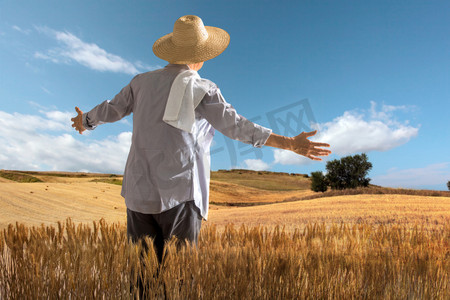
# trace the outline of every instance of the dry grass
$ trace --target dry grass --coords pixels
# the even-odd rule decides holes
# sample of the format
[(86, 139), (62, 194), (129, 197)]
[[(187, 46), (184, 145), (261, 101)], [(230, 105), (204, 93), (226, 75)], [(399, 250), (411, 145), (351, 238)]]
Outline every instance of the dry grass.
[(314, 194), (314, 192), (307, 190), (286, 190), (282, 191), (270, 190), (264, 190), (239, 184), (231, 183), (215, 180), (211, 180), (210, 189), (210, 203), (215, 205), (236, 206), (250, 206), (287, 201), (285, 200), (294, 197), (302, 197)]
[(410, 189), (394, 188), (373, 186), (369, 187), (361, 187), (352, 189), (336, 190), (332, 190), (324, 192), (320, 192), (309, 195), (297, 197), (297, 196), (290, 198), (284, 200), (287, 201), (292, 201), (307, 200), (325, 197), (341, 196), (346, 195), (355, 195), (364, 194), (383, 195), (389, 194), (408, 195), (422, 196), (443, 197), (450, 197), (450, 191), (423, 190)]
[(78, 222), (89, 223), (102, 217), (109, 222), (126, 222), (126, 209), (124, 201), (120, 194), (120, 186), (103, 183), (88, 182), (93, 178), (76, 178), (54, 177), (59, 180), (60, 179), (65, 182), (37, 183), (0, 183), (0, 229), (5, 228), (11, 223), (15, 224), (16, 221), (33, 226), (40, 226), (41, 222), (47, 225), (56, 225), (57, 221), (64, 220), (69, 217), (73, 218), (74, 222)]
[[(38, 226), (42, 223), (49, 225), (55, 225), (57, 221), (70, 217), (76, 222), (90, 222), (103, 217), (109, 222), (126, 221), (124, 200), (120, 194), (121, 186), (107, 183), (120, 181), (120, 177), (75, 176), (56, 176), (45, 173), (32, 175), (44, 181), (43, 183), (32, 183), (0, 182), (0, 204), (2, 208), (0, 212), (0, 229), (18, 221), (30, 225)], [(278, 191), (262, 190), (235, 184), (212, 180), (210, 197), (211, 209), (227, 208), (223, 205), (252, 205), (266, 203), (282, 202), (287, 198), (297, 196), (303, 196), (314, 193), (308, 190)]]
[(141, 273), (152, 300), (166, 295), (167, 299), (450, 299), (450, 267), (449, 250), (450, 228), (448, 224), (441, 229), (427, 230), (417, 225), (411, 229), (402, 226), (333, 224), (328, 227), (319, 223), (308, 224), (305, 228), (288, 233), (277, 227), (272, 230), (262, 227), (235, 227), (230, 225), (219, 231), (213, 226), (204, 227), (201, 233), (198, 248), (187, 247), (176, 253), (173, 243), (169, 244), (167, 258), (159, 276), (155, 275), (158, 268), (154, 251), (149, 252), (140, 264), (140, 246), (127, 243), (125, 227), (104, 222), (94, 223), (93, 227), (73, 224), (70, 220), (63, 226), (30, 228), (22, 225), (10, 226), (0, 234), (0, 298), (5, 299), (43, 298), (48, 299), (87, 299), (97, 298), (131, 299), (128, 283)]
[[(379, 194), (367, 194), (335, 196), (339, 193), (370, 191), (374, 193), (380, 188), (362, 189), (332, 193), (315, 193), (309, 190), (276, 191), (259, 189), (221, 181), (211, 180), (210, 193), (210, 217), (208, 223), (212, 222), (222, 227), (228, 223), (273, 226), (279, 225), (294, 226), (302, 226), (309, 222), (343, 222), (356, 223), (366, 220), (372, 224), (389, 223), (413, 224), (417, 221), (441, 226), (445, 221), (450, 222), (450, 197), (441, 197)], [(100, 182), (90, 182), (95, 179), (104, 180), (115, 180), (121, 178), (86, 176), (81, 177), (67, 176), (61, 177), (44, 174), (32, 174), (38, 178), (45, 179), (45, 183), (28, 183), (0, 182), (0, 229), (18, 221), (27, 225), (38, 226), (42, 223), (55, 226), (57, 221), (71, 217), (75, 223), (89, 223), (102, 217), (108, 222), (126, 222), (126, 207), (120, 194), (121, 186)], [(313, 200), (291, 201), (316, 196), (336, 195)], [(424, 191), (432, 194), (436, 191)], [(380, 189), (389, 191), (393, 189)]]
[[(0, 234), (0, 299), (26, 299), (31, 298), (62, 299), (130, 299), (129, 282), (141, 271), (153, 298), (161, 297), (165, 292), (168, 299), (449, 299), (450, 241), (450, 198), (445, 192), (400, 190), (377, 188), (316, 193), (301, 188), (288, 190), (296, 181), (310, 180), (298, 175), (278, 175), (286, 182), (281, 191), (274, 190), (276, 183), (266, 190), (253, 186), (249, 173), (238, 170), (211, 181), (210, 201), (221, 205), (211, 205), (209, 220), (203, 224), (198, 249), (187, 247), (176, 254), (173, 242), (169, 247), (169, 257), (160, 276), (155, 276), (157, 270), (156, 257), (152, 251), (147, 254), (144, 263), (140, 263), (140, 246), (130, 244), (126, 238), (124, 201), (120, 194), (120, 186), (107, 183), (122, 179), (118, 177), (77, 174), (58, 176), (53, 173), (23, 173), (46, 181), (42, 183), (17, 183), (6, 180), (0, 181), (0, 228), (4, 229)], [(276, 178), (276, 174), (263, 172), (252, 176), (260, 176), (260, 185)], [(68, 217), (74, 219), (64, 224), (57, 222)], [(241, 205), (267, 204), (253, 207), (235, 207)], [(91, 223), (103, 216), (106, 221)]]
[(94, 179), (90, 181), (93, 182), (100, 182), (112, 184), (117, 185), (122, 185), (123, 181), (122, 179), (114, 178), (102, 178), (100, 179)]
[(33, 175), (36, 176), (40, 176), (61, 177), (79, 178), (94, 177), (110, 177), (112, 178), (121, 176), (114, 174), (96, 173), (74, 172), (70, 172), (50, 171), (12, 171), (10, 172), (15, 172)]
[(4, 178), (10, 181), (18, 182), (23, 183), (37, 182), (41, 182), (43, 181), (38, 178), (30, 175), (29, 174), (11, 171), (0, 170), (0, 177)]
[(245, 224), (251, 226), (267, 226), (272, 228), (278, 225), (286, 226), (286, 230), (294, 230), (294, 228), (303, 228), (309, 223), (321, 223), (330, 224), (343, 222), (351, 224), (367, 223), (373, 225), (390, 225), (394, 224), (412, 227), (417, 223), (423, 224), (427, 228), (441, 228), (450, 223), (450, 197), (441, 197), (398, 195), (362, 195), (338, 196), (293, 202), (247, 207), (212, 209), (210, 213), (210, 222), (215, 224), (221, 228), (225, 227), (229, 222), (238, 225)]
[(277, 191), (310, 190), (310, 179), (306, 178), (303, 174), (286, 173), (280, 172), (257, 171), (238, 169), (233, 169), (231, 170), (222, 170), (211, 172), (211, 180), (219, 181), (236, 184), (248, 187), (257, 188), (262, 190)]

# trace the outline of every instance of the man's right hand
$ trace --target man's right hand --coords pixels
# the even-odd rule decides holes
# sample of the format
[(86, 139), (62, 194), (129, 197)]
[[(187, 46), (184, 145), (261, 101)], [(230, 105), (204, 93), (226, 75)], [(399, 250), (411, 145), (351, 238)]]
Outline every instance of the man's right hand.
[(318, 131), (313, 131), (311, 132), (303, 132), (298, 135), (294, 137), (288, 137), (282, 136), (272, 133), (271, 134), (265, 144), (265, 145), (292, 151), (298, 154), (309, 158), (313, 160), (321, 161), (322, 159), (316, 156), (327, 156), (332, 153), (329, 149), (318, 148), (321, 147), (330, 147), (330, 145), (326, 143), (312, 142), (308, 138), (315, 135)]
[(77, 107), (75, 107), (75, 109), (78, 114), (76, 117), (72, 118), (71, 117), (71, 121), (73, 121), (72, 127), (74, 127), (81, 135), (82, 133), (82, 132), (86, 130), (83, 125), (82, 118), (83, 112)]
[(327, 156), (332, 153), (329, 149), (318, 148), (321, 147), (330, 147), (330, 145), (326, 143), (314, 142), (307, 139), (313, 136), (317, 133), (317, 130), (310, 132), (303, 132), (296, 136), (291, 138), (291, 148), (290, 150), (296, 153), (307, 157), (313, 160), (319, 160), (317, 161), (323, 160), (316, 156)]

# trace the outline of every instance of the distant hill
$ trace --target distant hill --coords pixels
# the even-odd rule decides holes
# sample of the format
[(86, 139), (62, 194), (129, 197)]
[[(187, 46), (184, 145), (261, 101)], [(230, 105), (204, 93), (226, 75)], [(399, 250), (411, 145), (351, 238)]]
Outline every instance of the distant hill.
[[(233, 169), (231, 170), (225, 170), (211, 171), (211, 181), (217, 181), (237, 184), (243, 186), (272, 191), (284, 191), (307, 190), (310, 188), (310, 180), (306, 174), (246, 170), (244, 169)], [(28, 182), (61, 182), (61, 178), (92, 178), (99, 182), (121, 184), (122, 175), (112, 174), (91, 173), (73, 172), (53, 172), (45, 171), (41, 172), (35, 171), (0, 170), (0, 177), (10, 180), (23, 183)]]
[(241, 185), (265, 190), (278, 191), (307, 190), (309, 190), (311, 181), (306, 174), (304, 174), (263, 171), (257, 171), (242, 169), (233, 169), (229, 170), (220, 170), (211, 172), (211, 180), (233, 183)]
[[(351, 222), (362, 222), (369, 219), (372, 223), (400, 221), (411, 223), (424, 220), (440, 225), (448, 223), (449, 218), (450, 192), (395, 189), (377, 187), (320, 193), (312, 192), (309, 187), (310, 179), (303, 174), (234, 169), (211, 172), (210, 196), (210, 224), (225, 225), (229, 222), (251, 224), (288, 224), (293, 227), (311, 221), (333, 222), (341, 220)], [(29, 225), (52, 224), (70, 217), (76, 222), (88, 223), (103, 218), (108, 222), (126, 222), (126, 209), (124, 201), (120, 194), (122, 176), (114, 174), (55, 172), (17, 171), (0, 170), (0, 228), (4, 228), (12, 223), (21, 222)]]

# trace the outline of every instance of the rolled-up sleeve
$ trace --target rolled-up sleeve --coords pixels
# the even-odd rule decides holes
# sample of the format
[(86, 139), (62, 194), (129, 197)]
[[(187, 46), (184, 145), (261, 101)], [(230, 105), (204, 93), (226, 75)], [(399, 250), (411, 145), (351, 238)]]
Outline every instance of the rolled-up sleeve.
[(87, 113), (83, 113), (82, 118), (82, 123), (85, 129), (90, 130), (92, 130), (96, 128), (98, 126), (94, 125), (91, 125), (91, 123), (89, 119), (88, 120), (88, 115)]
[(238, 113), (232, 105), (226, 102), (220, 91), (216, 86), (210, 90), (208, 92), (197, 107), (196, 111), (202, 116), (217, 130), (229, 138), (240, 141), (244, 143), (253, 145), (254, 147), (261, 148), (266, 142), (272, 132), (272, 129), (261, 126), (250, 121)]
[(134, 100), (132, 87), (131, 83), (126, 86), (111, 100), (107, 100), (98, 105), (88, 112), (83, 114), (82, 119), (83, 125), (86, 129), (91, 130), (95, 129), (97, 125), (114, 122), (119, 120), (133, 112), (133, 108)]

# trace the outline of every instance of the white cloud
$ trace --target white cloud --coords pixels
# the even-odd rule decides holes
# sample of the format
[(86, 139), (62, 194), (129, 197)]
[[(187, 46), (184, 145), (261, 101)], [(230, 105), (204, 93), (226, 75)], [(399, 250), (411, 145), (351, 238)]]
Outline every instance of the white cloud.
[[(61, 59), (57, 57), (60, 55), (54, 51), (49, 51), (49, 55), (48, 55), (38, 52), (37, 51), (34, 55), (35, 58), (42, 59), (50, 61), (54, 63), (62, 63)], [(53, 54), (50, 54), (51, 53)]]
[(132, 125), (129, 121), (129, 120), (125, 118), (120, 120), (117, 122), (128, 126), (132, 126)]
[(416, 110), (416, 107), (412, 105), (407, 105), (409, 106), (403, 105), (397, 106), (382, 104), (381, 106), (381, 110), (377, 112), (377, 103), (373, 101), (370, 101), (371, 106), (369, 110), (370, 116), (373, 119), (382, 120), (384, 121), (390, 125), (395, 125), (397, 121), (393, 120), (394, 119), (393, 112), (398, 111), (408, 112)]
[(450, 179), (450, 162), (443, 162), (445, 163), (432, 164), (422, 168), (414, 168), (399, 170), (394, 169), (388, 170), (386, 174), (375, 176), (372, 178), (371, 183), (378, 185), (392, 187), (417, 188), (422, 186), (445, 185)]
[(247, 159), (245, 160), (244, 161), (244, 167), (242, 167), (240, 168), (246, 169), (258, 171), (261, 171), (270, 169), (270, 165), (260, 159)]
[(23, 29), (20, 27), (16, 25), (13, 25), (12, 28), (17, 31), (23, 34), (27, 35), (31, 33), (31, 30), (28, 29), (28, 30)]
[(66, 126), (71, 124), (71, 123), (70, 119), (73, 117), (73, 113), (68, 112), (54, 111), (47, 111), (49, 112), (43, 111), (41, 110), (40, 112), (45, 115), (48, 119), (56, 122), (61, 124), (65, 126), (64, 128), (71, 128)]
[[(20, 135), (20, 133), (33, 133), (41, 130), (50, 131), (68, 131), (71, 129), (70, 118), (71, 114), (67, 112), (50, 112), (44, 113), (46, 117), (35, 115), (26, 115), (18, 113), (12, 113), (12, 114), (0, 111), (0, 136), (5, 137), (11, 135)], [(65, 114), (69, 119), (62, 121), (62, 115)]]
[(330, 148), (334, 154), (343, 155), (347, 155), (355, 153), (375, 151), (386, 151), (404, 144), (412, 138), (417, 136), (419, 128), (408, 125), (408, 122), (401, 123), (396, 120), (392, 113), (398, 110), (405, 110), (406, 106), (393, 106), (383, 105), (381, 111), (376, 111), (376, 102), (371, 102), (371, 106), (368, 118), (365, 113), (359, 113), (355, 111), (347, 111), (342, 115), (329, 122), (313, 126), (318, 130), (318, 134), (310, 139), (313, 140), (328, 143), (332, 146)]
[(41, 90), (45, 92), (47, 94), (52, 95), (52, 92), (51, 92), (46, 88), (42, 86), (41, 85)]
[(0, 111), (0, 165), (5, 169), (32, 170), (90, 171), (109, 173), (123, 173), (124, 167), (131, 143), (131, 132), (123, 132), (118, 135), (101, 140), (91, 140), (86, 135), (82, 141), (75, 139), (71, 134), (72, 130), (70, 119), (74, 114), (55, 110), (53, 111), (40, 111), (41, 115), (31, 115), (15, 113), (12, 114)]
[[(309, 139), (313, 141), (328, 143), (333, 154), (342, 155), (348, 155), (358, 153), (374, 151), (386, 151), (406, 143), (412, 138), (417, 136), (419, 128), (408, 125), (408, 121), (401, 123), (396, 120), (393, 112), (400, 111), (409, 111), (415, 108), (408, 106), (400, 106), (382, 105), (381, 110), (377, 110), (376, 103), (371, 100), (371, 107), (366, 111), (362, 110), (347, 111), (342, 115), (329, 122), (314, 124), (312, 129), (317, 129), (318, 133)], [(274, 164), (293, 165), (308, 165), (316, 162), (288, 150), (274, 149)], [(331, 157), (320, 157), (325, 161)]]
[(290, 165), (307, 165), (312, 164), (316, 161), (314, 161), (304, 156), (300, 155), (288, 150), (276, 149), (273, 150), (274, 155), (274, 159), (273, 163), (275, 164)]
[(107, 71), (123, 73), (134, 75), (141, 72), (140, 70), (146, 68), (146, 72), (150, 69), (156, 69), (146, 65), (139, 61), (135, 63), (130, 62), (120, 56), (109, 53), (94, 43), (86, 43), (72, 33), (66, 31), (64, 32), (58, 31), (44, 27), (35, 27), (39, 32), (47, 34), (56, 40), (62, 47), (53, 48), (48, 50), (44, 53), (37, 51), (34, 56), (37, 58), (47, 60), (56, 63), (63, 63), (76, 62), (91, 69), (99, 71)]

